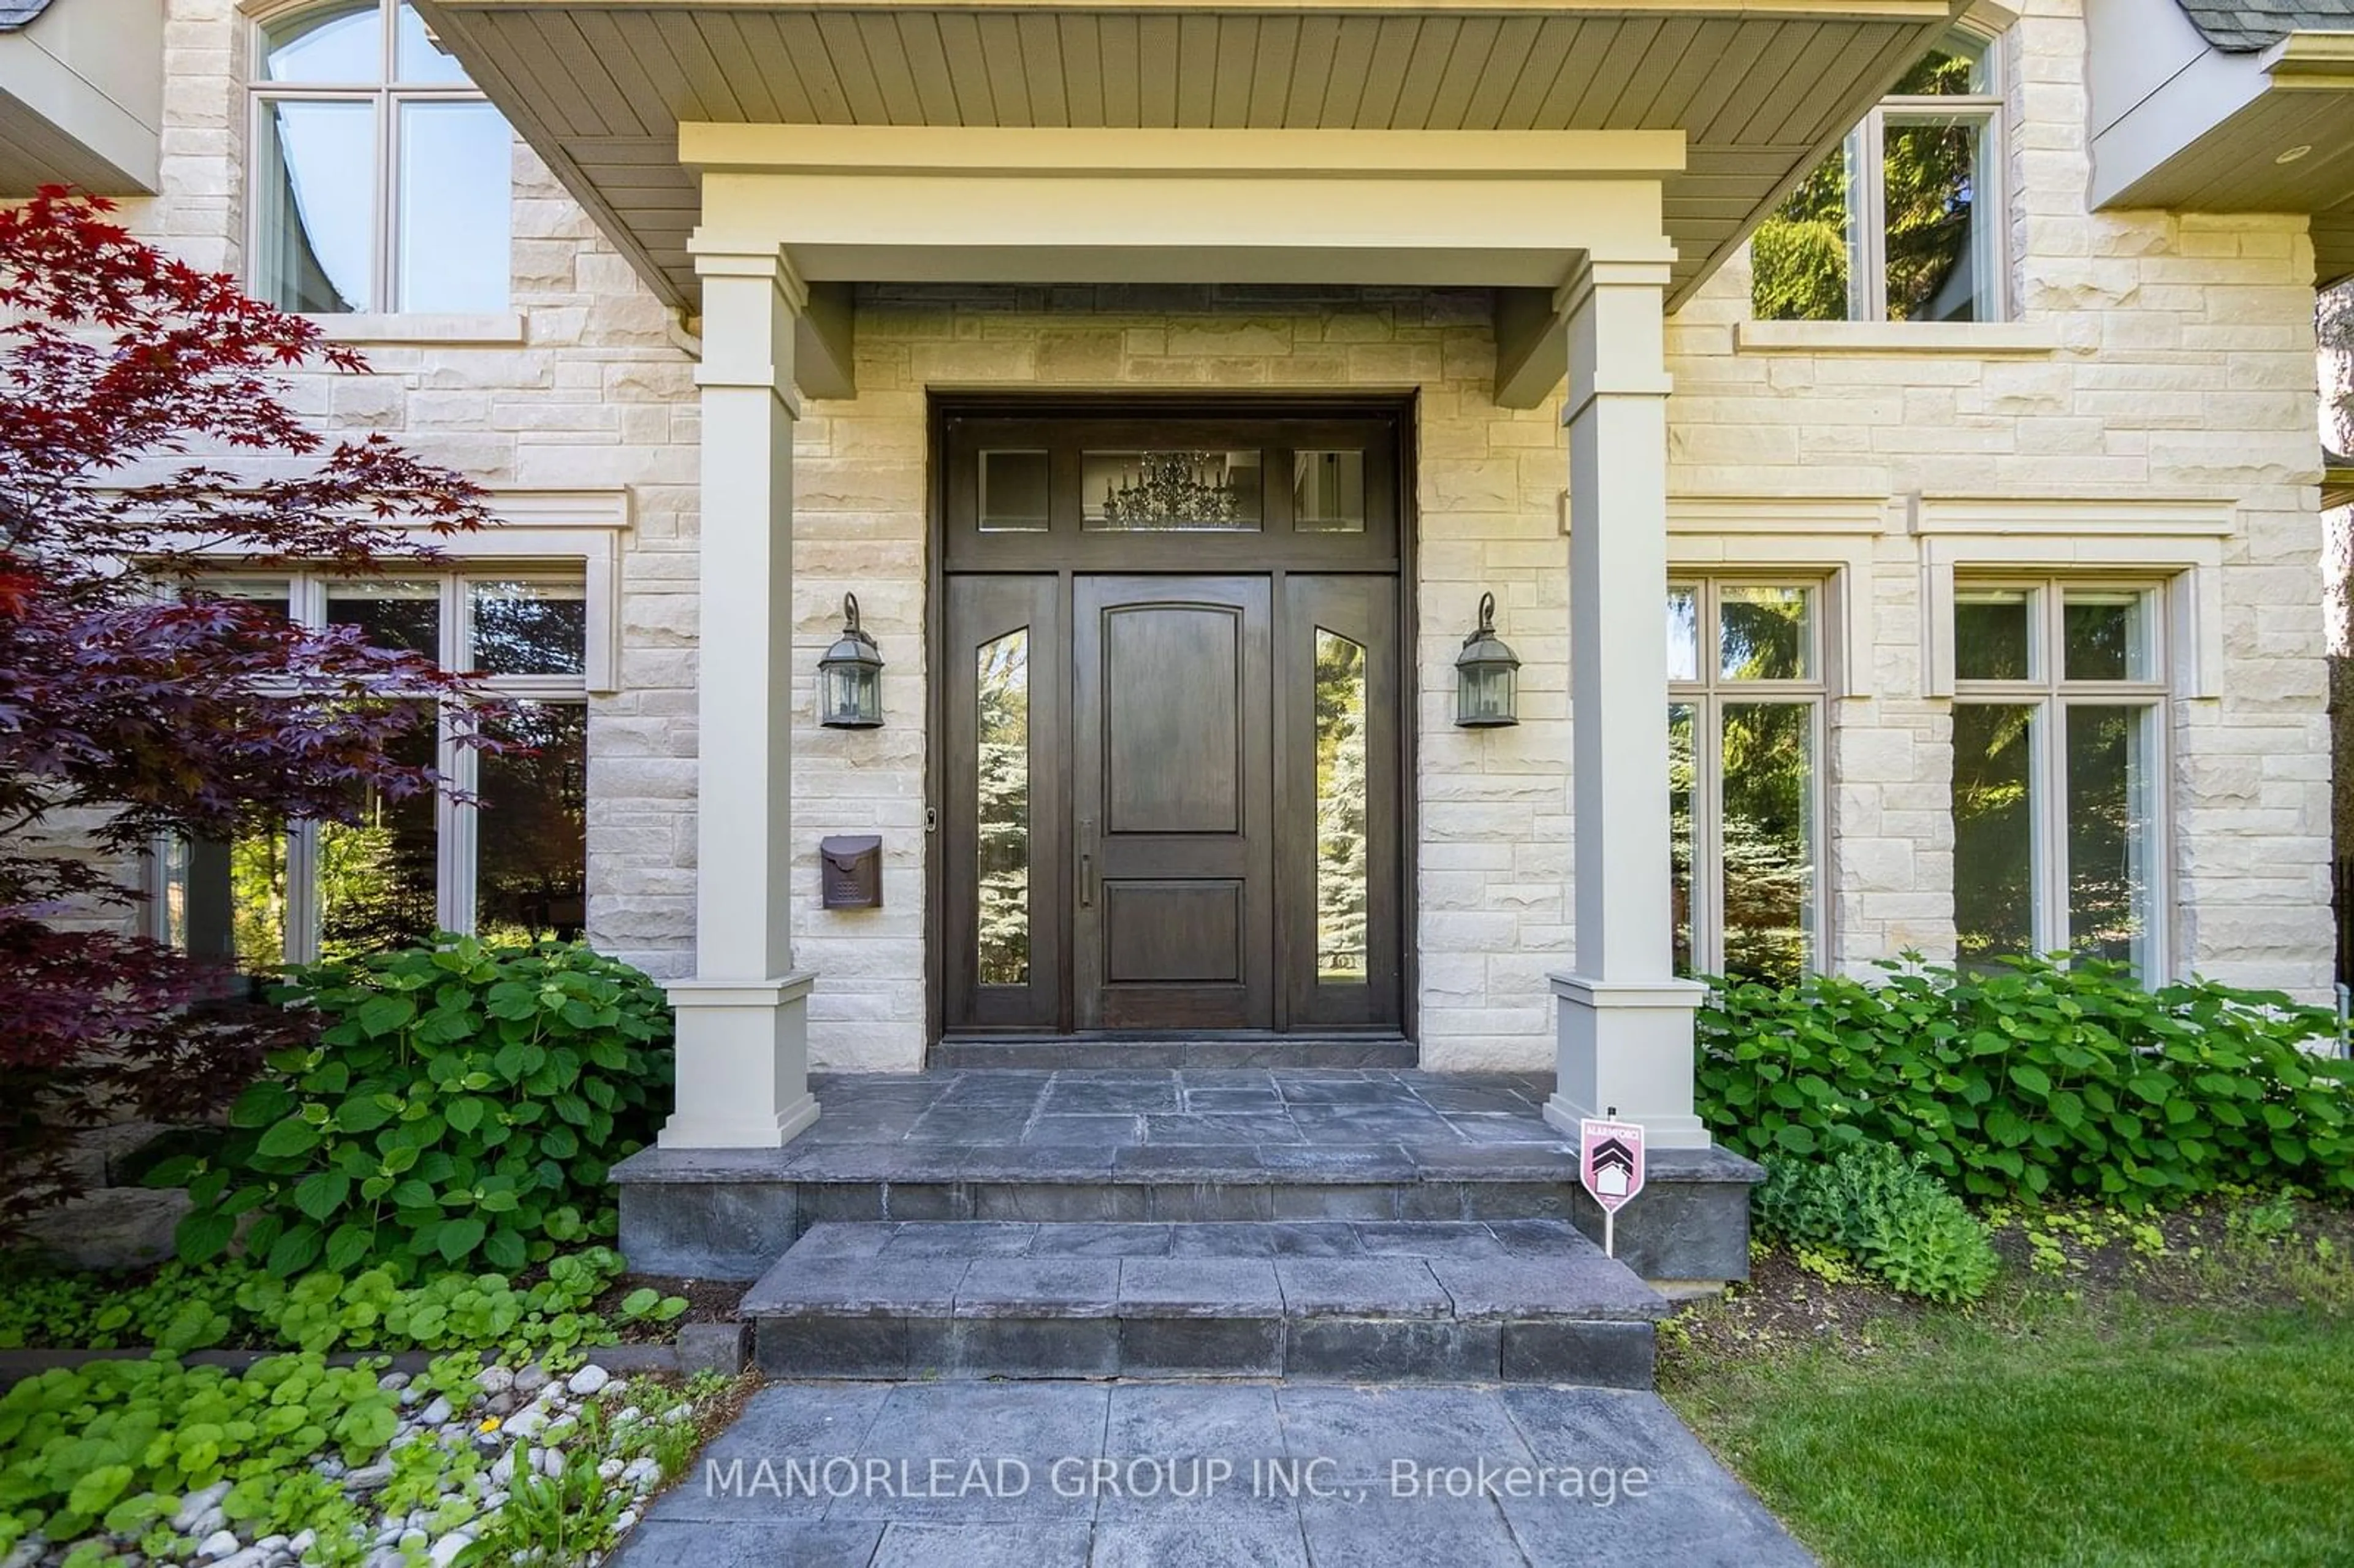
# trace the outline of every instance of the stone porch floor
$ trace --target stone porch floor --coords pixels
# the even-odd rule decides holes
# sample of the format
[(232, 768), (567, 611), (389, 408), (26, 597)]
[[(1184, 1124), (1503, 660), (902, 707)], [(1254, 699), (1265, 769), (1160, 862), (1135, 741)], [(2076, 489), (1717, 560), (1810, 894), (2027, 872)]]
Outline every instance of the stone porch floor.
[[(822, 1111), (815, 1125), (779, 1150), (643, 1150), (614, 1169), (621, 1191), (622, 1249), (641, 1268), (710, 1277), (756, 1278), (812, 1223), (896, 1219), (1057, 1222), (1215, 1222), (1261, 1219), (1412, 1220), (1568, 1219), (1598, 1239), (1601, 1217), (1578, 1187), (1575, 1148), (1541, 1116), (1553, 1087), (1551, 1074), (1447, 1073), (1381, 1068), (1112, 1068), (1042, 1070), (978, 1068), (902, 1075), (818, 1075), (811, 1081)], [(1646, 1193), (1619, 1215), (1619, 1255), (1648, 1279), (1687, 1280), (1745, 1277), (1747, 1187), (1763, 1173), (1727, 1150), (1652, 1150)]]
[[(1116, 1180), (1194, 1171), (1226, 1177), (1254, 1167), (1311, 1180), (1348, 1181), (1491, 1175), (1518, 1180), (1575, 1180), (1573, 1144), (1542, 1118), (1553, 1086), (1552, 1074), (1443, 1073), (1372, 1068), (986, 1069), (907, 1074), (817, 1074), (810, 1081), (822, 1111), (814, 1125), (779, 1150), (645, 1150), (616, 1169), (620, 1181), (708, 1181), (732, 1174), (810, 1181), (938, 1179), (999, 1171), (1066, 1181), (1106, 1174)], [(1681, 1171), (1747, 1164), (1722, 1150), (1652, 1150), (1653, 1168)]]

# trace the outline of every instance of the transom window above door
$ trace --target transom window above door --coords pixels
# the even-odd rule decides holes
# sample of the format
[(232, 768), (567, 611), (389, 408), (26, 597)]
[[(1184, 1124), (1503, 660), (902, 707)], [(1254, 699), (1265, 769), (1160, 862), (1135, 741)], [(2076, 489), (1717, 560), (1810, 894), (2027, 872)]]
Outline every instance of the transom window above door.
[(1389, 420), (1272, 410), (1257, 418), (1199, 417), (1175, 408), (1161, 418), (1066, 417), (1044, 408), (960, 414), (945, 422), (946, 543), (951, 568), (1020, 569), (1102, 565), (1121, 569), (1191, 570), (1214, 558), (1223, 567), (1291, 567), (1393, 569), (1400, 551), (1398, 447)]
[(249, 290), (281, 309), (319, 314), (373, 313), (477, 313), (504, 310), (510, 300), (513, 138), (508, 127), (408, 4), (345, 0), (276, 16), (258, 26), (251, 90)]

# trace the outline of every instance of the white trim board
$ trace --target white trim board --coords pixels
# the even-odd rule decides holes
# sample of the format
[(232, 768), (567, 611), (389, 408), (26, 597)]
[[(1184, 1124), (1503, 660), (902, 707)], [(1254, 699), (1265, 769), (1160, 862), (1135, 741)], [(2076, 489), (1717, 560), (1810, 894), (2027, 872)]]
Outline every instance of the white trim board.
[(2172, 695), (2179, 700), (2220, 698), (2223, 663), (2221, 586), (2222, 542), (2221, 538), (2144, 534), (2066, 536), (2056, 535), (1989, 536), (1963, 535), (1922, 539), (1922, 617), (1925, 698), (1949, 698), (1955, 694), (1953, 622), (1956, 574), (1995, 576), (2012, 569), (2043, 575), (2072, 570), (2107, 577), (2134, 576), (2163, 579)]
[(2224, 537), (2237, 532), (2237, 502), (2228, 497), (2119, 496), (2101, 498), (2050, 498), (1959, 496), (1922, 493), (1909, 498), (1909, 529), (1916, 535), (2113, 535), (2141, 538)]

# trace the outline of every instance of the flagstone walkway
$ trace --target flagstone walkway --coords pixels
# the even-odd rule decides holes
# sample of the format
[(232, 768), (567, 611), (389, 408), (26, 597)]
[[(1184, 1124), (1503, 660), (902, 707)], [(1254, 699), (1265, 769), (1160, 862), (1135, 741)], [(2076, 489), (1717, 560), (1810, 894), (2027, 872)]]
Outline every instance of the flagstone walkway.
[(1813, 1562), (1654, 1394), (1589, 1388), (1039, 1382), (1022, 1383), (781, 1383), (764, 1388), (623, 1545), (618, 1568), (1476, 1568), (1595, 1564), (1766, 1568)]

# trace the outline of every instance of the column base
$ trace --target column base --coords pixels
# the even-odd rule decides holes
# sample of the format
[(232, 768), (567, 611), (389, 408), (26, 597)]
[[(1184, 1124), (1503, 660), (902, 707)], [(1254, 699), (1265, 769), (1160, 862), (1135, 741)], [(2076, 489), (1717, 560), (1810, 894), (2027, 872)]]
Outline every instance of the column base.
[(1649, 1147), (1705, 1150), (1712, 1140), (1693, 1110), (1693, 1016), (1708, 991), (1697, 982), (1670, 979), (1654, 981), (1609, 981), (1560, 973), (1551, 977), (1557, 1010), (1556, 1090), (1543, 1109), (1546, 1122), (1575, 1138), (1584, 1118), (1607, 1118), (1642, 1124)]
[(815, 1122), (821, 1110), (807, 1086), (806, 997), (816, 977), (805, 971), (761, 980), (685, 980), (665, 986), (675, 1012), (676, 1057), (675, 1110), (659, 1133), (658, 1144), (664, 1149), (758, 1149), (780, 1147)]

